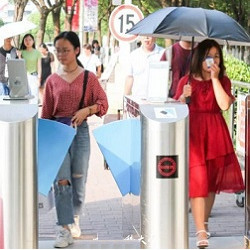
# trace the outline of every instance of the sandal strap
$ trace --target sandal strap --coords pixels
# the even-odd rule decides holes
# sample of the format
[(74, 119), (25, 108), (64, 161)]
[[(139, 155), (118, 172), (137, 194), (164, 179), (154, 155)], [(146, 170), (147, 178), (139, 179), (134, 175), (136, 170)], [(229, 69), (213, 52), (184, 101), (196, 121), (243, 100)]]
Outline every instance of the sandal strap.
[(196, 232), (196, 236), (197, 235), (201, 233), (207, 233), (207, 231), (205, 230), (200, 230)]
[[(209, 245), (209, 241), (205, 239), (204, 240), (200, 240), (196, 242), (196, 246), (199, 247), (208, 247)], [(202, 243), (204, 244), (201, 244)]]

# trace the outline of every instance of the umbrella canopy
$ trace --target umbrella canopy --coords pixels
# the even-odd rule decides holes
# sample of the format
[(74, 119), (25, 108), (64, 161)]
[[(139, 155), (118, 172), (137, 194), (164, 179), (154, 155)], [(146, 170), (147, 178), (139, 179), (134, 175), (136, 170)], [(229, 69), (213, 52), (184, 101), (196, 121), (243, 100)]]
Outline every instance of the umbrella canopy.
[(235, 20), (224, 13), (216, 10), (210, 10), (201, 8), (181, 7), (169, 7), (167, 8), (161, 9), (147, 16), (131, 28), (127, 33), (131, 34), (167, 38), (178, 40), (184, 40), (189, 41), (193, 40), (199, 42), (207, 38), (215, 39), (221, 44), (225, 44), (225, 40), (229, 45), (245, 45), (250, 46), (250, 37), (240, 24), (238, 24)]
[(123, 196), (129, 193), (133, 193), (135, 195), (139, 195), (140, 191), (140, 180), (141, 158), (141, 129), (140, 120), (136, 119), (127, 119), (123, 120), (119, 120), (114, 122), (108, 123), (94, 130), (93, 134), (104, 157), (117, 184), (120, 191)]
[(31, 22), (26, 20), (16, 22), (8, 23), (0, 27), (0, 38), (3, 39), (4, 39), (16, 36), (29, 31), (30, 30), (34, 29), (36, 26), (35, 24)]

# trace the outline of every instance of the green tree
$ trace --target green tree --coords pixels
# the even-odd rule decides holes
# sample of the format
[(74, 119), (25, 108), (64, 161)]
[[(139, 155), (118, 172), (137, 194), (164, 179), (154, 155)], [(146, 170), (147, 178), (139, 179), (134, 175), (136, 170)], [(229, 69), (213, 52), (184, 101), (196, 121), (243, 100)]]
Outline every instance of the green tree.
[(34, 3), (38, 10), (40, 14), (39, 29), (36, 37), (36, 41), (39, 45), (40, 44), (43, 42), (44, 38), (46, 23), (49, 13), (53, 11), (55, 9), (62, 6), (64, 0), (58, 0), (53, 4), (52, 5), (50, 0), (47, 0), (46, 2), (43, 0), (30, 0)]
[[(44, 36), (43, 42), (50, 42), (54, 40), (54, 25), (52, 17), (52, 13), (51, 12), (48, 16), (46, 23), (45, 31)], [(30, 21), (37, 25), (37, 28), (33, 29), (32, 32), (32, 33), (34, 36), (35, 37), (38, 31), (39, 27), (40, 17), (40, 13), (38, 12), (31, 14), (29, 18)], [(62, 29), (64, 25), (64, 15), (63, 13), (60, 24), (60, 29)]]
[(0, 18), (0, 27), (4, 25), (4, 21)]

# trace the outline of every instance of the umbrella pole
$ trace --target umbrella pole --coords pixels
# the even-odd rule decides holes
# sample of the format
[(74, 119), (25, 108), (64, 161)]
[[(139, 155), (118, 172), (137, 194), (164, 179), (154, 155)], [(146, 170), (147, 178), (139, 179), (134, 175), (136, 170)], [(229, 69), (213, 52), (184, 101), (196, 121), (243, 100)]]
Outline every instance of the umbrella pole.
[(191, 50), (191, 62), (192, 60), (194, 47), (194, 36), (192, 37)]
[[(190, 59), (192, 63), (193, 52), (194, 48), (194, 36), (192, 37), (191, 50), (191, 58)], [(191, 100), (191, 98), (189, 95), (185, 100), (186, 104), (189, 104)], [(190, 72), (189, 71), (189, 75), (187, 84), (190, 84), (191, 76)]]

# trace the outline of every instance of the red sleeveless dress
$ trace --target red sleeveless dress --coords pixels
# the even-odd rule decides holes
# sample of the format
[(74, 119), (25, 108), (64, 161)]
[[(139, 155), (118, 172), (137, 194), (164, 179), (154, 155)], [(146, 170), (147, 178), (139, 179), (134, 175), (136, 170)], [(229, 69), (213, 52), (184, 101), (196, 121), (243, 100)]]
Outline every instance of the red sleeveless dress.
[[(189, 136), (189, 192), (190, 198), (199, 197), (207, 197), (209, 192), (213, 192), (217, 193), (224, 192), (232, 193), (244, 190), (244, 185), (241, 171), (239, 163), (233, 147), (232, 141), (229, 133), (228, 128), (221, 111), (216, 101), (211, 80), (205, 81), (199, 81), (195, 79), (191, 79), (192, 92), (191, 101), (189, 104), (189, 113), (190, 111), (189, 122), (190, 127)], [(221, 83), (226, 93), (234, 99), (231, 93), (231, 81), (225, 76), (221, 79)], [(177, 92), (174, 98), (178, 99), (182, 93), (183, 87), (188, 82), (188, 76), (184, 76), (179, 82)]]

